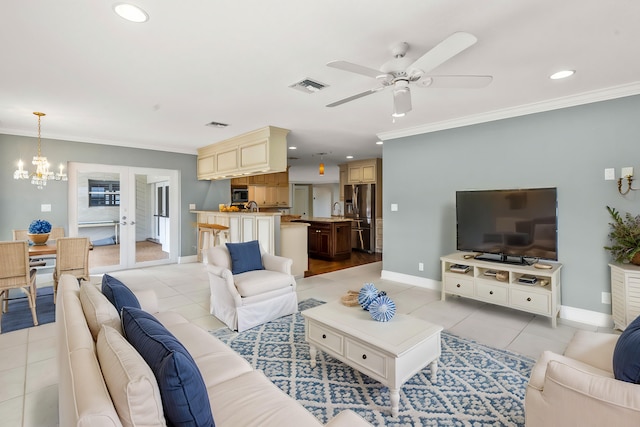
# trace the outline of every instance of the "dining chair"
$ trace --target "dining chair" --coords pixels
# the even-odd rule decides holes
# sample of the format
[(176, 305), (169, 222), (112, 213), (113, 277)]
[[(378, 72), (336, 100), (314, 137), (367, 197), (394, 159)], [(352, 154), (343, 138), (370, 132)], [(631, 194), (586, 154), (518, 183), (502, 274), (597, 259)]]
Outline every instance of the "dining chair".
[(89, 256), (90, 242), (88, 237), (65, 237), (56, 239), (56, 253), (57, 259), (55, 268), (53, 273), (54, 285), (53, 293), (54, 297), (54, 305), (56, 300), (58, 281), (62, 274), (69, 274), (74, 276), (79, 280), (90, 281), (89, 272)]
[(2, 307), (0, 310), (0, 329), (2, 313), (8, 309), (9, 290), (14, 289), (20, 289), (26, 294), (32, 314), (34, 326), (38, 325), (36, 310), (36, 270), (31, 268), (29, 264), (28, 243), (25, 241), (9, 241), (7, 242), (0, 242), (0, 304)]

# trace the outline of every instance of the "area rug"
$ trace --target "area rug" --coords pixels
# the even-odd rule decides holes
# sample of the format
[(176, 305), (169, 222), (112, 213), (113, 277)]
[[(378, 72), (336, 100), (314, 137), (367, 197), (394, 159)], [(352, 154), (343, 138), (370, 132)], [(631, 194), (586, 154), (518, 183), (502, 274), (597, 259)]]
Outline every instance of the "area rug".
[[(237, 334), (225, 328), (211, 332), (248, 360), (254, 368), (262, 370), (272, 382), (298, 401), (324, 424), (344, 409), (352, 409), (375, 426), (524, 426), (524, 391), (535, 360), (510, 352), (496, 349), (442, 331), (442, 353), (438, 363), (437, 381), (432, 384), (429, 366), (409, 380), (402, 388), (398, 418), (391, 417), (388, 388), (322, 352), (318, 352), (316, 368), (310, 368), (309, 347), (304, 338), (304, 318), (299, 312)], [(324, 303), (313, 298), (300, 302), (299, 307), (301, 311)]]
[[(1, 333), (5, 333), (34, 326), (31, 311), (26, 296), (19, 291), (13, 291), (10, 295), (13, 299), (9, 300), (8, 307), (8, 311), (2, 315)], [(48, 286), (37, 289), (36, 306), (36, 311), (39, 325), (55, 322), (55, 306), (53, 303), (53, 286)]]

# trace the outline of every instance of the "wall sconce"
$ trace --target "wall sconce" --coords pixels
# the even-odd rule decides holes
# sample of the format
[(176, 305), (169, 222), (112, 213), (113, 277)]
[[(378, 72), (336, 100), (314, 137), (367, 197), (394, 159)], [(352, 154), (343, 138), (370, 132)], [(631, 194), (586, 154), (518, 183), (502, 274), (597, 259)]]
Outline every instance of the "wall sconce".
[[(631, 191), (635, 191), (639, 189), (635, 188), (632, 188), (633, 178), (633, 167), (623, 167), (621, 171), (621, 179), (620, 177), (617, 182), (618, 188), (618, 192), (622, 195), (626, 195)], [(627, 184), (627, 189), (623, 192), (622, 190), (623, 182), (626, 178)]]

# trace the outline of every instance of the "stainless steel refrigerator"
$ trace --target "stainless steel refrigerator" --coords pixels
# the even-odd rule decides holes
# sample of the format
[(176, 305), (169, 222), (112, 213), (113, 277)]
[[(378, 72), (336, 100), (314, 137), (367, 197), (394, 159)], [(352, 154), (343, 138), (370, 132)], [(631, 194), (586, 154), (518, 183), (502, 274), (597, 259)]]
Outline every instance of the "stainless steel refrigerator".
[(359, 184), (355, 185), (345, 185), (344, 189), (345, 207), (345, 217), (352, 218), (354, 221), (352, 225), (352, 248), (370, 253), (375, 252), (375, 184)]

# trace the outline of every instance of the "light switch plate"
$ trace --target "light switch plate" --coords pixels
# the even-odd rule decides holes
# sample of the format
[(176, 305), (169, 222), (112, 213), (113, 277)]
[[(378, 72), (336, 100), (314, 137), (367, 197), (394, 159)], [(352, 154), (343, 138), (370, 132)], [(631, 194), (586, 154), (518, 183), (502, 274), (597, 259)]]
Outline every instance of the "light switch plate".
[(41, 212), (51, 212), (51, 204), (41, 204)]
[(633, 176), (633, 167), (623, 167), (621, 173), (621, 177), (625, 178), (629, 176)]
[(196, 204), (189, 204), (189, 209), (191, 210), (195, 210), (196, 208)]
[(391, 211), (398, 211), (398, 204), (391, 204)]
[(606, 168), (604, 171), (604, 179), (607, 180), (615, 180), (615, 168)]

